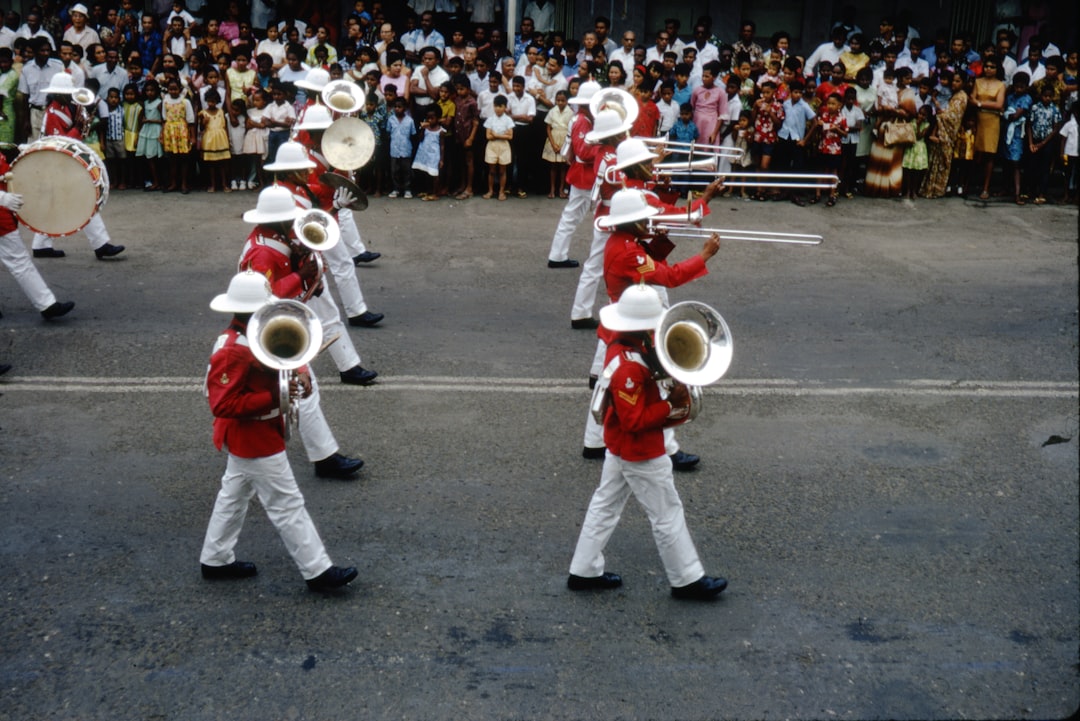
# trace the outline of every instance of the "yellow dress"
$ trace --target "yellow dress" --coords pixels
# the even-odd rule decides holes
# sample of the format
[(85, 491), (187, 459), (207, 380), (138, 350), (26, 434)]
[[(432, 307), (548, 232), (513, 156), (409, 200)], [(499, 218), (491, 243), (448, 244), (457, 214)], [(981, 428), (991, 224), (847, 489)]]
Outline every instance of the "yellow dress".
[[(975, 136), (975, 152), (997, 153), (1001, 126), (1001, 110), (979, 109), (977, 115), (977, 124)], [(986, 104), (992, 102), (996, 99), (999, 91), (1005, 85), (1003, 81), (992, 78), (980, 78), (975, 81), (973, 100)]]
[(220, 108), (213, 112), (202, 110), (199, 114), (200, 119), (205, 121), (202, 138), (202, 159), (209, 162), (227, 160), (231, 157), (226, 121), (226, 114)]

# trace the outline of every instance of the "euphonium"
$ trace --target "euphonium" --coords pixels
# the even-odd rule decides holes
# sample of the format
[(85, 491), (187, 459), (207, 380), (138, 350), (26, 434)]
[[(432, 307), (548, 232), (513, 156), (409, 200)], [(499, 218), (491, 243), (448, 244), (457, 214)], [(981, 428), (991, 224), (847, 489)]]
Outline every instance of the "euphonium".
[(331, 214), (319, 209), (311, 209), (297, 217), (293, 225), (293, 230), (298, 240), (313, 251), (324, 251), (333, 248), (340, 241), (340, 229), (338, 223)]
[(279, 371), (278, 395), (280, 414), (284, 420), (285, 438), (290, 438), (292, 427), (298, 425), (298, 409), (290, 387), (295, 370), (312, 361), (322, 347), (322, 326), (313, 310), (299, 301), (287, 299), (265, 304), (254, 313), (248, 323), (247, 336), (252, 353), (263, 365)]
[(728, 371), (733, 355), (733, 349), (730, 330), (721, 315), (708, 305), (693, 300), (675, 304), (665, 312), (656, 329), (655, 338), (657, 359), (670, 378), (687, 386), (690, 393), (690, 406), (686, 416), (668, 425), (679, 425), (693, 420), (700, 412), (702, 401), (701, 386), (710, 384), (718, 380)]

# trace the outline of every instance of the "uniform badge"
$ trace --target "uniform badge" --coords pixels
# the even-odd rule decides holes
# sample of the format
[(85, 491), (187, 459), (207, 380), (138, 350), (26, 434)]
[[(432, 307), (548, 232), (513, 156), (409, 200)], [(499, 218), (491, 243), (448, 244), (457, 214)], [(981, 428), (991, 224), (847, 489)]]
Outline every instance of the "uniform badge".
[(220, 384), (222, 385), (226, 385), (231, 381), (226, 373), (222, 373), (221, 377), (219, 379)]
[(637, 256), (636, 259), (638, 266), (636, 269), (638, 273), (644, 275), (653, 272), (655, 269), (655, 265), (652, 258), (646, 255), (644, 256)]

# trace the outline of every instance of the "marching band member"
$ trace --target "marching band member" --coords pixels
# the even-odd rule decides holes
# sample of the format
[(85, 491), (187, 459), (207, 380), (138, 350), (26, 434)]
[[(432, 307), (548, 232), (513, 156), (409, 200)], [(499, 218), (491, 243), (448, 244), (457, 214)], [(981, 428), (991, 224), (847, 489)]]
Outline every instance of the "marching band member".
[(618, 360), (608, 387), (610, 405), (604, 418), (604, 440), (608, 448), (599, 485), (593, 493), (571, 563), (567, 586), (574, 591), (613, 589), (622, 585), (621, 576), (605, 570), (604, 549), (621, 516), (631, 492), (646, 510), (673, 596), (678, 599), (711, 600), (727, 587), (726, 578), (706, 576), (686, 523), (684, 509), (673, 480), (672, 463), (665, 450), (664, 430), (669, 423), (684, 418), (689, 411), (689, 394), (685, 385), (679, 384), (663, 399), (648, 358), (654, 356), (654, 332), (665, 311), (659, 294), (651, 287), (641, 283), (627, 287), (617, 302), (600, 309), (602, 327), (610, 334), (606, 362)]
[[(343, 568), (333, 565), (306, 507), (286, 455), (283, 418), (278, 407), (279, 372), (259, 364), (249, 346), (246, 331), (250, 316), (266, 303), (276, 300), (265, 276), (244, 271), (233, 278), (226, 293), (215, 297), (210, 306), (213, 310), (233, 314), (229, 327), (219, 336), (211, 356), (205, 385), (214, 419), (214, 444), (228, 453), (227, 465), (207, 529), (200, 557), (203, 579), (238, 579), (257, 575), (255, 563), (236, 560), (234, 551), (251, 497), (256, 494), (311, 591), (326, 591), (342, 587), (358, 577), (356, 567)], [(293, 382), (298, 393), (310, 392), (311, 382), (303, 368)]]
[[(49, 98), (42, 125), (42, 137), (60, 135), (81, 141), (83, 137), (83, 130), (88, 118), (85, 108), (71, 101), (71, 96), (75, 89), (70, 75), (59, 73), (54, 75), (49, 86), (43, 91)], [(100, 260), (118, 255), (125, 250), (125, 246), (111, 244), (108, 232), (99, 212), (95, 211), (88, 223), (82, 228), (96, 256)], [(64, 257), (65, 253), (53, 247), (53, 237), (40, 233), (35, 233), (32, 241), (33, 255), (37, 258), (53, 258)]]
[[(645, 191), (638, 189), (624, 189), (613, 194), (609, 212), (596, 220), (598, 229), (610, 232), (604, 251), (604, 280), (609, 298), (615, 303), (629, 286), (642, 281), (655, 286), (663, 305), (667, 305), (666, 288), (677, 287), (707, 274), (706, 262), (716, 254), (720, 246), (719, 236), (714, 234), (707, 238), (700, 254), (670, 266), (666, 259), (673, 246), (663, 233), (654, 234), (648, 227), (647, 219), (660, 213), (660, 209), (649, 203)], [(590, 412), (587, 421), (582, 457), (594, 459), (604, 457), (604, 434)], [(668, 453), (676, 470), (689, 470), (698, 464), (700, 457), (680, 450), (672, 429), (665, 429), (664, 434)], [(594, 374), (598, 376), (603, 368), (608, 338), (600, 329), (597, 353), (599, 361), (594, 357)]]
[[(585, 137), (594, 127), (589, 102), (594, 94), (602, 88), (594, 80), (580, 84), (577, 95), (568, 101), (577, 111), (566, 140), (570, 145), (566, 180), (570, 187), (567, 203), (564, 207), (549, 250), (548, 268), (571, 268), (580, 266), (578, 261), (569, 259), (569, 250), (573, 234), (586, 216), (592, 204), (591, 192), (595, 182), (594, 160), (597, 146), (585, 142)], [(577, 327), (576, 322), (572, 313), (572, 327)]]
[[(239, 264), (240, 270), (253, 270), (269, 280), (275, 296), (281, 298), (300, 298), (308, 288), (315, 288), (320, 281), (317, 265), (312, 259), (306, 247), (290, 238), (292, 224), (299, 212), (291, 193), (286, 188), (271, 186), (260, 191), (256, 208), (245, 212), (243, 218), (254, 226), (245, 243)], [(322, 413), (318, 385), (311, 373), (311, 394), (299, 401), (299, 431), (309, 460), (314, 463), (317, 477), (349, 478), (364, 465), (362, 460), (347, 457), (339, 453), (339, 447)], [(306, 301), (320, 318), (327, 338), (338, 332), (342, 337), (330, 346), (330, 350), (348, 339), (334, 305), (329, 303), (337, 323), (322, 321), (327, 303), (315, 295)], [(371, 382), (377, 374), (360, 368), (357, 356), (356, 365), (341, 374), (343, 382), (366, 384)]]
[[(351, 326), (373, 327), (384, 318), (383, 314), (370, 312), (364, 299), (355, 267), (367, 257), (371, 260), (380, 256), (365, 250), (355, 256), (351, 254), (357, 242), (363, 247), (352, 211), (347, 207), (355, 198), (342, 188), (337, 191), (319, 180), (324, 173), (335, 172), (321, 151), (323, 133), (333, 122), (329, 109), (324, 105), (317, 105), (309, 108), (295, 128), (299, 130), (297, 142), (301, 139), (309, 162), (314, 164), (299, 185), (322, 192), (317, 196), (310, 192), (301, 193), (298, 197), (304, 207), (317, 207), (332, 213), (338, 221), (341, 234), (341, 243), (325, 254)], [(348, 236), (355, 240), (351, 245), (347, 241)]]
[(0, 154), (0, 261), (8, 270), (32, 304), (47, 321), (58, 318), (70, 312), (74, 307), (74, 303), (70, 301), (59, 302), (42, 278), (32, 261), (30, 255), (18, 231), (18, 219), (15, 214), (23, 205), (22, 195), (7, 192), (6, 174), (11, 170), (5, 157)]
[[(294, 127), (295, 135), (293, 139), (301, 143), (310, 150), (317, 151), (321, 155), (321, 137), (313, 142), (310, 133), (312, 126), (304, 123), (308, 111), (314, 107), (326, 107), (322, 102), (321, 93), (330, 82), (329, 73), (321, 68), (312, 68), (304, 79), (296, 82), (297, 86), (310, 91), (305, 105), (298, 114), (297, 123)], [(351, 255), (355, 265), (371, 262), (381, 257), (381, 253), (368, 251), (361, 237), (351, 209), (343, 208), (338, 211), (338, 220), (341, 232), (341, 238)], [(335, 172), (322, 157), (319, 163), (327, 169), (319, 172)], [(322, 117), (320, 112), (318, 122), (322, 123)]]

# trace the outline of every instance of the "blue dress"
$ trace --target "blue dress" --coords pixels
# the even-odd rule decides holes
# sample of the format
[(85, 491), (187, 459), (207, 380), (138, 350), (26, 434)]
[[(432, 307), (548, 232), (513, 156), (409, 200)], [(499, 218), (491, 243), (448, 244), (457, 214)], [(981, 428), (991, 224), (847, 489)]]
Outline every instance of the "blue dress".
[(433, 177), (439, 177), (440, 149), (440, 136), (446, 131), (441, 127), (434, 131), (425, 127), (423, 137), (417, 149), (412, 168), (424, 172)]
[(1024, 112), (1015, 120), (1006, 122), (1001, 150), (1001, 154), (1006, 161), (1019, 162), (1022, 158), (1024, 153), (1026, 136), (1025, 129), (1028, 114), (1033, 102), (1032, 97), (1026, 93), (1020, 94), (1010, 93), (1006, 100), (1006, 105), (1003, 117), (1007, 118), (1020, 108)]
[[(161, 98), (144, 101), (143, 124), (139, 132), (136, 151), (136, 157), (159, 158), (164, 156), (164, 151), (160, 139), (163, 116)], [(150, 120), (159, 121), (154, 123), (146, 122)]]

